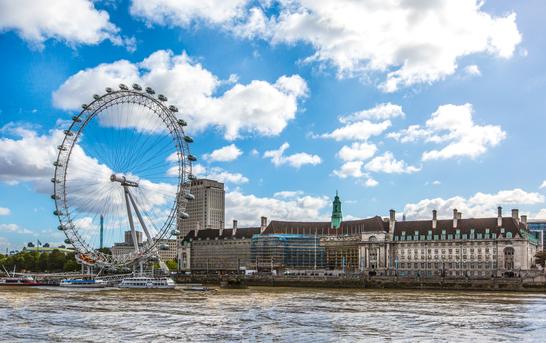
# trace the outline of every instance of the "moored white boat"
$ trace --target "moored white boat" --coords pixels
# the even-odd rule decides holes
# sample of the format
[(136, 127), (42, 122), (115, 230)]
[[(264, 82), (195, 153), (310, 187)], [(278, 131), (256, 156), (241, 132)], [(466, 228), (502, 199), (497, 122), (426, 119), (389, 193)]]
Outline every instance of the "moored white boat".
[(65, 279), (60, 282), (60, 287), (75, 288), (103, 288), (108, 286), (108, 283), (106, 281), (99, 279)]
[(176, 284), (171, 278), (165, 277), (149, 277), (141, 276), (139, 277), (132, 277), (124, 278), (119, 285), (120, 288), (149, 289), (170, 289), (175, 288)]

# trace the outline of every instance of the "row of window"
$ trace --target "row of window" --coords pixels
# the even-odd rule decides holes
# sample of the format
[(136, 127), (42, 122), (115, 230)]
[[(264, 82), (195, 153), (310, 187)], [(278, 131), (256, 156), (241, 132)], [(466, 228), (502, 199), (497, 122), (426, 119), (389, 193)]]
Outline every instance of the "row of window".
[(483, 245), (488, 246), (495, 246), (496, 242), (490, 241), (470, 241), (448, 242), (425, 242), (417, 243), (405, 241), (404, 242), (398, 241), (398, 247), (402, 248), (407, 247), (411, 248), (422, 247), (436, 248), (447, 247), (451, 247), (455, 246), (466, 247), (474, 246), (478, 247)]
[[(430, 260), (468, 260), (466, 259), (475, 260), (479, 260), (486, 259), (484, 260), (494, 259), (494, 255), (441, 255), (437, 255), (433, 256), (429, 255), (428, 258)], [(408, 255), (407, 257), (402, 255), (401, 257), (400, 255), (400, 260), (412, 260), (412, 256)], [(419, 260), (419, 259), (418, 255), (414, 255), (413, 258), (415, 260)], [(421, 255), (421, 256), (420, 260), (424, 260), (426, 259), (425, 255)]]
[(415, 262), (411, 263), (411, 262), (406, 263), (402, 261), (399, 265), (399, 269), (497, 269), (497, 262), (479, 263), (467, 263), (451, 262), (447, 263), (433, 262), (427, 262), (429, 263), (421, 262), (419, 263)]
[(437, 235), (439, 234), (420, 235), (417, 233), (414, 235), (405, 235), (405, 231), (399, 236), (394, 236), (394, 241), (428, 241), (435, 240), (433, 241), (444, 240), (459, 240), (492, 239), (509, 238), (507, 239), (513, 238), (513, 234), (510, 232), (506, 232), (503, 236), (503, 233), (499, 234), (492, 233), (462, 234), (445, 234)]
[[(450, 254), (452, 254), (454, 250), (455, 254), (459, 254), (461, 250), (457, 248), (453, 249), (454, 248), (444, 249), (430, 249), (430, 248), (426, 250), (430, 256), (433, 251), (435, 255), (438, 255), (440, 251), (442, 255), (446, 255), (446, 251)], [(402, 249), (399, 251), (401, 256), (406, 254), (411, 255), (413, 250), (413, 255), (418, 255), (419, 249)], [(462, 250), (463, 254), (466, 254), (468, 250), (473, 255), (475, 251), (479, 254), (483, 253), (481, 248), (469, 248), (463, 247)], [(490, 251), (494, 251), (496, 249), (484, 248), (483, 250), (487, 255)], [(421, 255), (425, 255), (425, 248), (420, 249)]]

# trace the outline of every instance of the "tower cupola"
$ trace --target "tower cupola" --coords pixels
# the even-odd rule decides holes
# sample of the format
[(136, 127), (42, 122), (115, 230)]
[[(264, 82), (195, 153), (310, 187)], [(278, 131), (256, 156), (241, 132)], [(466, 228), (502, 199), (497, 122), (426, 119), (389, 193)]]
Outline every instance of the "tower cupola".
[(331, 228), (338, 229), (340, 228), (342, 220), (342, 215), (341, 202), (337, 191), (336, 190), (336, 195), (333, 202), (333, 206), (331, 220)]

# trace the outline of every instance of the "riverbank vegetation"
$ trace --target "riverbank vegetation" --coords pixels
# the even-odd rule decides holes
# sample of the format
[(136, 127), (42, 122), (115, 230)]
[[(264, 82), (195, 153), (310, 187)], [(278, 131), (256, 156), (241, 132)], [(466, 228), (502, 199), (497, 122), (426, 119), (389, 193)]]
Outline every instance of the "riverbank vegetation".
[[(4, 255), (0, 254), (0, 266), (4, 266), (11, 273), (14, 269), (18, 272), (63, 272), (78, 271), (81, 267), (76, 261), (73, 253), (64, 253), (57, 249), (54, 249), (50, 252), (24, 251), (10, 255)], [(0, 268), (0, 273), (4, 272), (2, 268)]]

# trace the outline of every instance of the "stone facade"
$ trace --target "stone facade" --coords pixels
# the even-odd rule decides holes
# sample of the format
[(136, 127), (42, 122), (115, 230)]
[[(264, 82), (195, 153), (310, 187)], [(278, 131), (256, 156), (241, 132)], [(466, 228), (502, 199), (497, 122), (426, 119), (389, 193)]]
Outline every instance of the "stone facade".
[(253, 265), (250, 261), (250, 248), (252, 236), (261, 232), (259, 227), (252, 228), (216, 229), (205, 229), (196, 231), (192, 230), (182, 241), (181, 256), (180, 264), (183, 271), (188, 271), (200, 273), (212, 272), (229, 273), (245, 269), (252, 269)]
[(360, 270), (370, 274), (410, 276), (484, 277), (499, 276), (511, 276), (535, 268), (534, 257), (537, 251), (538, 241), (528, 230), (525, 222), (520, 221), (516, 211), (512, 217), (502, 217), (500, 207), (496, 218), (463, 219), (460, 213), (455, 210), (453, 220), (437, 220), (434, 212), (432, 221), (407, 221), (397, 222), (391, 218), (386, 224), (384, 230), (362, 234), (360, 246)]

